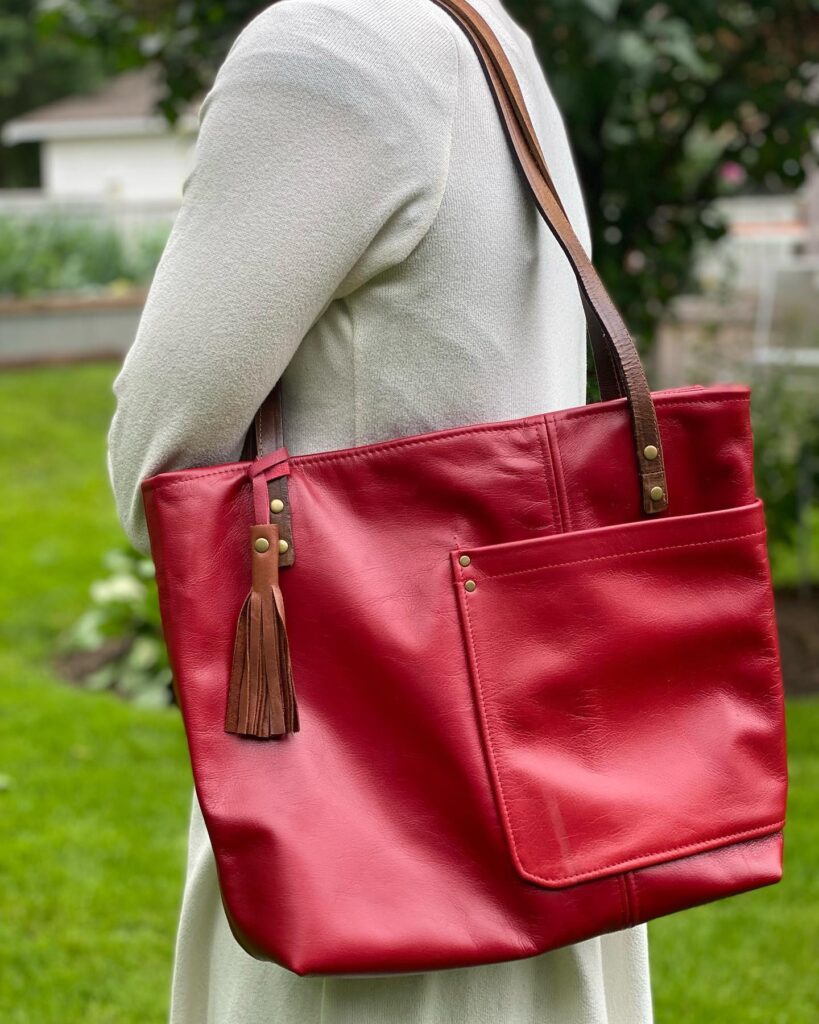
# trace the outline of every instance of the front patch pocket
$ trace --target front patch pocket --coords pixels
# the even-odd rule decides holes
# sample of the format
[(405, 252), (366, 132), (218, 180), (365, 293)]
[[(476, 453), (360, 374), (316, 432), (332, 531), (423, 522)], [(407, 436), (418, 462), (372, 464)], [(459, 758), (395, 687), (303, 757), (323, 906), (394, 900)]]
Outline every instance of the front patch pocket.
[(452, 552), (452, 564), (487, 758), (507, 838), (519, 873), (542, 886), (559, 887), (666, 861), (780, 830), (783, 824), (786, 786), (782, 690), (762, 503), (741, 508), (654, 520)]

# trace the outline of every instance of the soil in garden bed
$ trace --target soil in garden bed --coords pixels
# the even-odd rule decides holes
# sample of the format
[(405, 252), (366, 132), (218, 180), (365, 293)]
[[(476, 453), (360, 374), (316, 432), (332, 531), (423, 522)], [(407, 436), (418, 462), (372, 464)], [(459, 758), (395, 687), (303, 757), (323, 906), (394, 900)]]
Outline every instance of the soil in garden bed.
[(809, 594), (802, 596), (797, 591), (788, 589), (777, 590), (775, 597), (784, 682), (787, 696), (797, 696), (819, 693), (819, 586), (815, 586)]

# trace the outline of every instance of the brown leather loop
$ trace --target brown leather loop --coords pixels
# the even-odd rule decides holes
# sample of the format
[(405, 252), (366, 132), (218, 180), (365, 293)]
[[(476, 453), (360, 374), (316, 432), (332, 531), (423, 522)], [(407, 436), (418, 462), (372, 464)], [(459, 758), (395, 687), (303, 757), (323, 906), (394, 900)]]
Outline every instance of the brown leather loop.
[[(457, 23), (467, 36), (480, 62), (497, 107), (513, 154), (541, 214), (570, 262), (580, 289), (593, 347), (595, 365), (604, 400), (622, 395), (627, 398), (632, 421), (636, 462), (640, 478), (643, 510), (648, 515), (667, 509), (668, 495), (662, 448), (656, 414), (645, 374), (633, 339), (569, 222), (562, 204), (557, 196), (517, 79), (501, 45), (486, 21), (464, 0), (432, 0)], [(262, 438), (276, 434), (276, 447), (283, 446), (280, 387), (278, 383), (257, 414), (255, 424), (257, 453), (262, 453)]]

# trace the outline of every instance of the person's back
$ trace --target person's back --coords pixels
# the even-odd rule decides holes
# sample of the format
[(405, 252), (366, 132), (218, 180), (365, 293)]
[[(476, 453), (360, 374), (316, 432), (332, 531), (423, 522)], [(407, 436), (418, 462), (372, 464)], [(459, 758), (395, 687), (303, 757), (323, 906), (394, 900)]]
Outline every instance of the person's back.
[[(461, 424), (512, 418), (584, 403), (585, 390), (585, 321), (572, 273), (519, 178), (479, 63), (462, 31), (430, 0), (287, 0), (259, 14), (236, 41), (202, 107), (202, 131), (180, 214), (154, 282), (134, 347), (116, 384), (118, 408), (110, 434), (110, 469), (123, 521), (135, 544), (148, 550), (138, 481), (162, 470), (235, 460), (255, 410), (283, 374), (285, 443), (292, 454), (344, 447)], [(172, 1016), (174, 1024), (313, 1021), (350, 1024), (569, 1021), (641, 1023), (651, 1017), (644, 927), (595, 940), (529, 961), (405, 978), (304, 980), (252, 959), (234, 942), (221, 908), (210, 844), (194, 797), (187, 878), (177, 947)], [(557, 190), (582, 241), (588, 238), (578, 186), (561, 121), (528, 40), (494, 0), (474, 0), (502, 42), (522, 84)]]

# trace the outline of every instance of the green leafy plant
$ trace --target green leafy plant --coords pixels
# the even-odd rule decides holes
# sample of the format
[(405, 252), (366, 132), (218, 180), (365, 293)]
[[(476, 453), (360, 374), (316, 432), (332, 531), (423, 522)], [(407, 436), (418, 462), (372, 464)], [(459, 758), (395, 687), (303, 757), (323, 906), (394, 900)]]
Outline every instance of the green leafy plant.
[(131, 549), (109, 551), (103, 560), (109, 574), (90, 585), (91, 605), (62, 639), (58, 667), (62, 673), (84, 687), (95, 690), (110, 690), (142, 706), (161, 706), (171, 702), (171, 673), (162, 636), (152, 560)]
[[(507, 7), (531, 37), (563, 112), (587, 199), (597, 268), (642, 344), (651, 344), (657, 324), (671, 299), (694, 286), (692, 271), (697, 245), (718, 238), (725, 229), (714, 202), (737, 191), (789, 191), (804, 179), (804, 165), (818, 121), (814, 95), (819, 34), (816, 0), (676, 0), (507, 0)], [(211, 84), (217, 69), (241, 28), (269, 4), (250, 0), (42, 0), (42, 29), (107, 50), (124, 69), (155, 61), (163, 70), (167, 87), (159, 105), (171, 121)]]
[(628, 0), (509, 0), (509, 8), (531, 35), (565, 116), (589, 206), (596, 265), (640, 341), (649, 344), (669, 302), (681, 293), (697, 290), (692, 273), (697, 246), (719, 239), (726, 228), (715, 204), (720, 197), (740, 192), (791, 192), (803, 179), (818, 112), (810, 94), (817, 67), (809, 59), (819, 45), (819, 25), (813, 0), (647, 2)]
[(805, 388), (805, 381), (783, 372), (769, 374), (755, 382), (752, 409), (755, 455), (755, 475), (759, 492), (765, 503), (769, 542), (791, 550), (796, 542), (796, 534), (801, 518), (810, 516), (809, 507), (819, 504), (819, 414), (810, 388)]
[(73, 292), (118, 284), (143, 284), (149, 282), (161, 255), (169, 230), (165, 225), (144, 230), (133, 238), (127, 238), (111, 224), (65, 217), (24, 218), (8, 216), (0, 219), (0, 295), (20, 297), (59, 292)]

